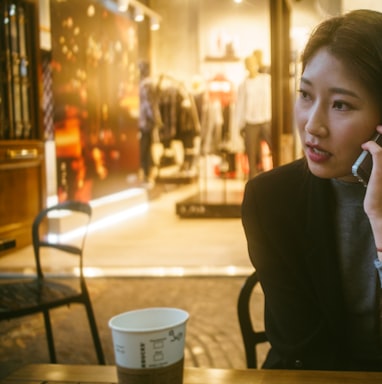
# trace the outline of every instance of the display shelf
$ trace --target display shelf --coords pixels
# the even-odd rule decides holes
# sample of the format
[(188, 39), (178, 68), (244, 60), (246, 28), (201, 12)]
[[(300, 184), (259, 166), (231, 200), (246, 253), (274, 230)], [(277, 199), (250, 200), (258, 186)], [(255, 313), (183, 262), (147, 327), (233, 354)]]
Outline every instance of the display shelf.
[(161, 175), (156, 178), (155, 181), (158, 184), (190, 184), (194, 183), (198, 180), (198, 176), (194, 174), (190, 175), (179, 172), (180, 173), (176, 173), (168, 175)]
[(231, 191), (218, 191), (212, 190), (201, 193), (197, 193), (176, 204), (176, 214), (181, 217), (186, 218), (241, 218), (241, 204), (243, 196), (243, 191), (239, 191), (235, 190)]

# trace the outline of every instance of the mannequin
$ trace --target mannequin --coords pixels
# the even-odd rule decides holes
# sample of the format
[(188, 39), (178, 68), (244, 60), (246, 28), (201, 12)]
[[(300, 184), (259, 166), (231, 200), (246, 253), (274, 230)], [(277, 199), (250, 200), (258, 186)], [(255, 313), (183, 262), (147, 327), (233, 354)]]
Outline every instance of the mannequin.
[(153, 140), (153, 136), (161, 124), (160, 114), (159, 109), (155, 86), (150, 76), (150, 70), (148, 62), (142, 62), (139, 64), (140, 76), (140, 87), (139, 91), (140, 105), (139, 121), (140, 139), (140, 164), (143, 175), (143, 181), (146, 183), (152, 183), (151, 174), (153, 163), (151, 151)]
[(247, 76), (238, 88), (236, 111), (238, 126), (244, 137), (245, 146), (249, 167), (249, 178), (253, 177), (258, 173), (264, 170), (264, 166), (262, 163), (262, 151), (261, 146), (264, 141), (271, 149), (270, 132), (271, 108), (271, 86), (270, 75), (259, 70), (262, 68), (262, 52), (256, 49), (251, 55), (245, 58), (245, 65), (247, 72)]

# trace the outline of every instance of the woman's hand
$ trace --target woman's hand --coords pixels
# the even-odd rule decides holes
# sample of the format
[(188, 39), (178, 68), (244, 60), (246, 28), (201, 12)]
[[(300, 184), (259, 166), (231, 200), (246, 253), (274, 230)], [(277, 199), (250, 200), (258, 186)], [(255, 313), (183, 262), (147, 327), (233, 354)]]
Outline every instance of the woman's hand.
[[(376, 246), (378, 249), (382, 249), (382, 147), (373, 141), (369, 141), (362, 145), (362, 148), (370, 152), (373, 160), (372, 172), (368, 184), (364, 204), (365, 211), (369, 218), (372, 228), (375, 240)], [(378, 126), (377, 131), (382, 134), (382, 126)]]

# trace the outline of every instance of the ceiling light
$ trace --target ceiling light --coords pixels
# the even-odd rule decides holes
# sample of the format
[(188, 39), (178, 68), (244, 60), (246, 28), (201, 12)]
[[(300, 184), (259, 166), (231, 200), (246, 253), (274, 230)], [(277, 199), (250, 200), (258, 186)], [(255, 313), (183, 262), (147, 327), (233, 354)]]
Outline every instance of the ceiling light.
[(118, 10), (121, 12), (126, 12), (128, 8), (129, 2), (129, 0), (118, 0)]
[(158, 19), (154, 17), (151, 18), (150, 27), (152, 31), (154, 31), (159, 30), (160, 26)]
[(137, 7), (136, 9), (135, 7), (134, 20), (137, 22), (142, 22), (144, 19), (144, 14), (141, 8)]

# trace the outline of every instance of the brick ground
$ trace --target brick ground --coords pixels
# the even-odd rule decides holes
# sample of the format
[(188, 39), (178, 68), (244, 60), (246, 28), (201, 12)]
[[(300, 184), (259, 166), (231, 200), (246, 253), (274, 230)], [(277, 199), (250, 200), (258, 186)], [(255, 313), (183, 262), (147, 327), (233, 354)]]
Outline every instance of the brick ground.
[[(237, 318), (236, 307), (238, 293), (244, 281), (244, 277), (162, 277), (160, 278), (127, 278), (89, 279), (88, 284), (104, 350), (108, 364), (114, 364), (114, 358), (110, 331), (107, 324), (110, 317), (127, 310), (155, 306), (169, 306), (183, 308), (191, 314), (187, 327), (185, 357), (185, 366), (224, 368), (245, 368), (245, 360), (243, 346)], [(25, 318), (0, 323), (0, 377), (10, 370), (26, 363), (45, 363), (49, 361), (44, 331), (42, 316), (31, 316)], [(85, 313), (82, 307), (77, 305), (70, 308), (59, 309), (53, 312), (53, 322), (57, 353), (59, 363), (90, 364), (97, 364)], [(262, 293), (256, 290), (254, 295), (255, 307), (262, 308)], [(257, 313), (253, 317), (258, 330), (262, 323), (261, 314)], [(258, 353), (262, 360), (267, 347)]]

